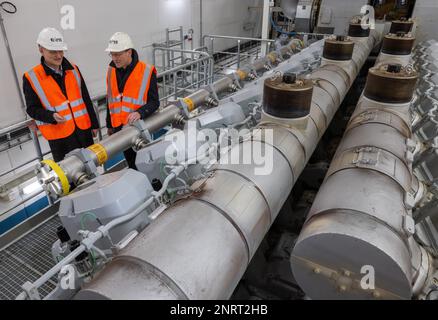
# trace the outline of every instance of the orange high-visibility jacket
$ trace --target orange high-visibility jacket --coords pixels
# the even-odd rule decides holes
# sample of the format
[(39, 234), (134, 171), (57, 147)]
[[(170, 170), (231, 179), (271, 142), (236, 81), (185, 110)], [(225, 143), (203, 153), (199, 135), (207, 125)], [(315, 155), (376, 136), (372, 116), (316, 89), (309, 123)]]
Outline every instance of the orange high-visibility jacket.
[(116, 73), (116, 68), (110, 66), (107, 75), (107, 98), (112, 127), (116, 128), (122, 125), (126, 125), (129, 114), (137, 110), (147, 103), (148, 94), (151, 78), (153, 73), (156, 73), (156, 69), (153, 65), (149, 65), (139, 61), (129, 76), (122, 93), (119, 92)]
[(55, 140), (65, 138), (71, 135), (74, 131), (76, 126), (83, 130), (91, 128), (91, 121), (86, 106), (82, 97), (81, 86), (81, 80), (80, 73), (75, 65), (74, 70), (65, 70), (65, 83), (67, 96), (66, 98), (61, 89), (54, 79), (46, 74), (44, 67), (40, 64), (25, 74), (35, 92), (38, 96), (44, 108), (50, 111), (55, 112), (64, 117), (67, 121), (61, 124), (53, 124), (36, 121), (36, 123), (43, 136), (48, 140)]

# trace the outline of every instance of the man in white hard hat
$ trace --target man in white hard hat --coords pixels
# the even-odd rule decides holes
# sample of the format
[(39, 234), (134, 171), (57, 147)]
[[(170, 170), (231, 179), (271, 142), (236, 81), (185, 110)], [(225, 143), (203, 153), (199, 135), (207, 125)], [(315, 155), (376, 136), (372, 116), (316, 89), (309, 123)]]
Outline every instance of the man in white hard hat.
[[(108, 46), (106, 50), (110, 54), (112, 61), (109, 66), (107, 74), (107, 113), (106, 122), (109, 135), (122, 130), (123, 126), (131, 124), (138, 120), (145, 119), (153, 113), (159, 108), (159, 99), (156, 72), (155, 66), (139, 61), (138, 54), (129, 35), (122, 32), (117, 32), (110, 38)], [(136, 155), (134, 149), (129, 149), (124, 152), (125, 158), (130, 168), (136, 169), (135, 161)]]
[(93, 144), (93, 137), (99, 128), (97, 117), (84, 80), (77, 66), (69, 62), (64, 56), (67, 46), (61, 33), (54, 28), (44, 28), (38, 36), (37, 43), (41, 58), (41, 63), (25, 73), (23, 77), (23, 91), (25, 96), (27, 111), (30, 117), (34, 119), (43, 136), (48, 140), (55, 162), (63, 160), (66, 154), (77, 148), (85, 148)]

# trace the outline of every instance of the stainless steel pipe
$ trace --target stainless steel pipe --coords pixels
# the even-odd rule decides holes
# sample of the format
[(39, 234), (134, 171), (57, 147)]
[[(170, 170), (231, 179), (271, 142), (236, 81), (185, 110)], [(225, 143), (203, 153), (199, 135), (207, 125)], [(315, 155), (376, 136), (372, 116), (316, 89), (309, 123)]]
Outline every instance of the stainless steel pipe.
[[(52, 196), (57, 197), (64, 195), (68, 189), (68, 183), (77, 184), (86, 174), (86, 165), (83, 160), (76, 156), (70, 156), (57, 164), (43, 164), (38, 167), (39, 173), (39, 181)], [(129, 148), (135, 145), (142, 136), (142, 130), (134, 126), (128, 126), (121, 131), (103, 140), (98, 144), (88, 148), (88, 156), (95, 165), (99, 166), (116, 154)], [(223, 77), (212, 84), (208, 87), (200, 89), (183, 99), (186, 108), (191, 111), (202, 105), (214, 105), (218, 103), (215, 100), (216, 94), (229, 90), (234, 83), (234, 75)], [(151, 133), (167, 125), (171, 124), (182, 116), (184, 112), (183, 107), (173, 104), (144, 120), (144, 128)], [(249, 65), (247, 73), (240, 70), (236, 72), (236, 77), (242, 80), (247, 79), (248, 72), (254, 68)], [(288, 50), (295, 45), (294, 39), (291, 43), (286, 46)], [(277, 57), (277, 53), (273, 52), (269, 54)]]
[[(407, 299), (420, 295), (430, 271), (431, 257), (414, 241), (415, 225), (411, 210), (415, 204), (415, 185), (419, 182), (413, 179), (412, 173), (413, 149), (416, 145), (411, 140), (410, 103), (397, 104), (374, 101), (362, 96), (352, 117), (323, 184), (318, 193), (291, 256), (291, 266), (297, 282), (311, 299)], [(395, 91), (399, 88), (387, 87), (386, 90)], [(395, 59), (393, 63), (399, 63), (401, 59)], [(408, 73), (405, 80), (411, 81)], [(411, 76), (418, 75), (413, 70)], [(410, 93), (412, 98), (414, 92), (413, 88)], [(388, 80), (392, 76), (388, 72)]]
[[(178, 202), (160, 216), (122, 251), (96, 278), (77, 294), (76, 299), (225, 299), (229, 298), (266, 233), (275, 219), (329, 123), (332, 116), (345, 96), (350, 86), (349, 78), (342, 66), (333, 64), (316, 71), (311, 77), (315, 82), (326, 83), (327, 92), (322, 86), (312, 99), (312, 107), (309, 118), (299, 120), (306, 124), (298, 126), (296, 122), (265, 120), (252, 132), (253, 142), (246, 141), (234, 146), (228, 155), (246, 150), (251, 147), (270, 151), (275, 168), (269, 175), (257, 174), (256, 165), (220, 165), (213, 170), (214, 175), (205, 184), (201, 192), (186, 200)], [(366, 57), (357, 59), (359, 67), (364, 64)], [(368, 54), (375, 45), (373, 40), (367, 48)], [(268, 132), (272, 132), (272, 141), (266, 139)]]

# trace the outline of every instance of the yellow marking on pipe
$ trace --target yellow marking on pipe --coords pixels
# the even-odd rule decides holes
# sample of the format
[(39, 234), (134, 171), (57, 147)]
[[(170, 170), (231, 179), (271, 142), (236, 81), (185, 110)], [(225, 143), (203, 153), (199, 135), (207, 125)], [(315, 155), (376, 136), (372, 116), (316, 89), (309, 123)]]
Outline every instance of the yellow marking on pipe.
[(273, 52), (272, 52), (268, 54), (267, 57), (271, 62), (271, 63), (275, 63), (277, 59), (277, 54)]
[(239, 77), (241, 80), (245, 80), (247, 76), (247, 73), (241, 70), (237, 70), (236, 73)]
[(194, 100), (192, 100), (189, 98), (184, 98), (183, 100), (184, 102), (188, 107), (189, 112), (193, 111), (195, 109), (195, 105), (193, 101)]
[(105, 163), (108, 159), (108, 155), (105, 148), (100, 144), (95, 144), (87, 148), (89, 150), (93, 152), (97, 157), (99, 165), (101, 165)]
[(63, 170), (55, 161), (48, 159), (46, 160), (41, 161), (41, 163), (48, 165), (57, 175), (60, 180), (64, 196), (69, 194), (70, 190), (70, 184), (66, 175)]

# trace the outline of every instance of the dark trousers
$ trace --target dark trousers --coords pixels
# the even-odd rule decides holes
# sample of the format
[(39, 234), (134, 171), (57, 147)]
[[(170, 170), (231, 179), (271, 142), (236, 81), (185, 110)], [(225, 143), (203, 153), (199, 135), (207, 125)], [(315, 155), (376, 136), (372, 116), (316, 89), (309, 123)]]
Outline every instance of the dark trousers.
[(50, 146), (54, 161), (57, 162), (64, 160), (65, 155), (74, 150), (80, 148), (86, 148), (93, 144), (94, 144), (92, 133), (91, 129), (86, 130), (82, 130), (78, 128), (76, 128), (73, 134), (66, 138), (54, 140), (48, 140)]
[[(137, 168), (135, 164), (136, 158), (136, 152), (131, 148), (130, 148), (123, 152), (129, 168), (136, 170), (137, 170)], [(121, 131), (123, 127), (124, 126), (121, 126), (114, 129), (114, 131), (115, 133)]]

